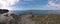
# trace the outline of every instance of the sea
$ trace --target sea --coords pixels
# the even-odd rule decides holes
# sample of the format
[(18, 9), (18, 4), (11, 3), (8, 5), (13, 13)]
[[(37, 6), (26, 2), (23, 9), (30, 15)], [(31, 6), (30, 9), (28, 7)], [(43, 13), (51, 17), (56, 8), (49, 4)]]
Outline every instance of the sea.
[(20, 14), (25, 14), (31, 12), (33, 13), (31, 14), (48, 14), (48, 11), (46, 10), (13, 10), (15, 11), (11, 11), (8, 13)]
[(13, 13), (16, 14), (26, 14), (30, 12), (32, 12), (32, 14), (60, 14), (60, 10), (11, 10), (7, 13), (0, 14), (0, 16), (5, 16), (3, 15), (9, 14), (9, 15)]
[(60, 14), (60, 10), (13, 10), (8, 13), (20, 14), (25, 14), (31, 12), (33, 13), (31, 14)]

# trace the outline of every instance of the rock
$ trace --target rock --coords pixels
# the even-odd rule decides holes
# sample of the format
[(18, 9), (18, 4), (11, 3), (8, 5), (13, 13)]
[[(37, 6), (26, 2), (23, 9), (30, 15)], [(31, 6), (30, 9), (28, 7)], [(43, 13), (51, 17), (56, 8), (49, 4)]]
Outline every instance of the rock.
[(0, 15), (2, 13), (6, 13), (10, 11), (6, 9), (0, 9)]

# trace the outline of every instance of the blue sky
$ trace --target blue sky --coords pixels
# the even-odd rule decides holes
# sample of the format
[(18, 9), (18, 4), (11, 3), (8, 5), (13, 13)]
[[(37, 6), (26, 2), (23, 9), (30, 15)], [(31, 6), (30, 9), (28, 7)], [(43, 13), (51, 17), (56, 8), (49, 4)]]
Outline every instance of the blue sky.
[(48, 4), (48, 0), (20, 0), (19, 2), (12, 6), (16, 9), (16, 8), (21, 9), (39, 9), (43, 10), (44, 9), (48, 9), (47, 4)]
[(0, 9), (4, 9), (13, 10), (60, 10), (60, 0), (0, 0)]

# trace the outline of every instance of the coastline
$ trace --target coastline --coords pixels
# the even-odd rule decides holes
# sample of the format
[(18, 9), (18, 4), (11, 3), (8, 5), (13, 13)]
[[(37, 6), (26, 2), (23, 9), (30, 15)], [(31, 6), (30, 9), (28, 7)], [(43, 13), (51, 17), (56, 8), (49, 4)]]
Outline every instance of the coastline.
[[(12, 13), (9, 15), (10, 14), (6, 14), (3, 16), (10, 17), (10, 16), (14, 18), (10, 21), (9, 20), (10, 24), (53, 24), (51, 23), (56, 24), (58, 24), (55, 22), (58, 22), (60, 24), (59, 22), (60, 20), (60, 14), (32, 14), (32, 12), (27, 12), (29, 13), (21, 14), (16, 14)], [(10, 20), (10, 19), (11, 18), (7, 19)], [(53, 22), (52, 23), (52, 21), (53, 21)]]

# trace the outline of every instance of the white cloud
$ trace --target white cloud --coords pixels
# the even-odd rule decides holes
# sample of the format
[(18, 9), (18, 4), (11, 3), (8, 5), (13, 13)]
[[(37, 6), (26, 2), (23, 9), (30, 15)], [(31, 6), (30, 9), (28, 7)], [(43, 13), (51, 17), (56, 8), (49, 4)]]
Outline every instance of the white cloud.
[(20, 0), (0, 0), (0, 9), (7, 9), (11, 10), (13, 8), (8, 6), (12, 5), (14, 5)]
[[(60, 0), (48, 0), (48, 7), (52, 9), (53, 10), (60, 10), (60, 4)], [(58, 3), (55, 2), (59, 1)]]

